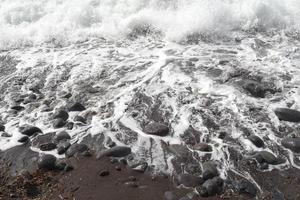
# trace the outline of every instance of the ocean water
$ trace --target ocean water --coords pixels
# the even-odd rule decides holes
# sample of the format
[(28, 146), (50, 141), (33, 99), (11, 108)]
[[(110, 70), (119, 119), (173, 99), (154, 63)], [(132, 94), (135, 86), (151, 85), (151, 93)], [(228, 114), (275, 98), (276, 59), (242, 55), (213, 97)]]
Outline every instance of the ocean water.
[[(7, 131), (13, 137), (5, 138), (0, 136), (0, 149), (4, 150), (19, 144), (17, 140), (21, 137), (17, 126), (27, 123), (41, 127), (45, 133), (53, 131), (51, 119), (52, 112), (45, 112), (45, 108), (56, 109), (69, 105), (69, 101), (61, 96), (70, 91), (73, 95), (71, 100), (83, 102), (88, 109), (80, 114), (89, 120), (86, 126), (77, 126), (70, 132), (73, 142), (82, 140), (88, 134), (97, 135), (102, 134), (107, 141), (109, 137), (119, 145), (127, 145), (132, 147), (134, 160), (143, 160), (152, 165), (155, 171), (165, 171), (171, 173), (178, 170), (172, 160), (175, 156), (165, 150), (164, 144), (180, 144), (186, 147), (192, 155), (194, 162), (199, 164), (208, 159), (216, 161), (222, 177), (227, 177), (229, 170), (254, 182), (248, 169), (241, 166), (242, 160), (263, 149), (283, 158), (287, 161), (280, 165), (270, 166), (268, 170), (275, 168), (283, 170), (292, 167), (300, 168), (299, 156), (281, 146), (280, 141), (288, 134), (299, 135), (299, 124), (280, 122), (274, 114), (274, 109), (278, 107), (289, 107), (300, 110), (299, 90), (300, 74), (300, 1), (296, 0), (110, 0), (81, 1), (77, 0), (0, 0), (0, 100), (0, 117), (6, 124)], [(171, 129), (170, 135), (165, 137), (147, 135), (143, 131), (143, 126), (153, 120), (168, 124)], [(17, 113), (12, 112), (9, 108), (18, 98), (30, 95), (33, 87), (39, 89), (38, 100), (25, 105), (25, 110)], [(254, 95), (245, 88), (247, 81), (262, 85), (267, 89), (263, 95)], [(208, 142), (214, 151), (208, 153), (193, 150), (192, 145), (196, 142)], [(265, 142), (265, 148), (258, 148), (246, 138), (250, 135), (256, 135)], [(222, 139), (221, 134), (226, 134), (226, 139)], [(72, 112), (70, 120), (77, 114)], [(183, 172), (189, 171), (183, 167)]]

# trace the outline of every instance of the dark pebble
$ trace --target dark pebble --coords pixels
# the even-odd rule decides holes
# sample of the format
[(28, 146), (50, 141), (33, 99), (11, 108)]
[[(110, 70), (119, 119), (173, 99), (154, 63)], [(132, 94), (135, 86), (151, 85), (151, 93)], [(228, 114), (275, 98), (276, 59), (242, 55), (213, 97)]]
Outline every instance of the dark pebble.
[(66, 125), (68, 130), (72, 130), (74, 126), (74, 123), (72, 122), (68, 122), (67, 125)]
[(59, 119), (55, 119), (53, 122), (53, 126), (55, 129), (64, 127), (66, 125), (66, 121), (61, 118), (57, 118)]
[(72, 166), (67, 164), (64, 169), (64, 171), (68, 172), (73, 170), (75, 168)]
[(2, 132), (1, 135), (1, 137), (12, 137), (12, 135), (11, 135), (6, 132)]
[(209, 145), (205, 143), (197, 143), (199, 144), (195, 144), (193, 147), (194, 150), (196, 150), (204, 152), (211, 152), (212, 151), (212, 147)]
[(61, 131), (63, 132), (59, 132), (55, 137), (55, 141), (58, 142), (62, 141), (63, 140), (70, 140), (71, 138), (71, 136), (65, 131)]
[(274, 155), (271, 153), (267, 151), (259, 151), (261, 152), (256, 152), (253, 157), (257, 160), (258, 163), (265, 163), (269, 164), (274, 165), (280, 164), (284, 162), (284, 160), (278, 158)]
[(39, 169), (48, 170), (54, 170), (56, 167), (56, 157), (52, 155), (48, 154), (43, 154), (45, 155), (42, 155), (38, 161), (38, 167)]
[(99, 172), (99, 176), (104, 177), (110, 175), (110, 172), (106, 170), (101, 171)]
[(75, 143), (77, 144), (72, 144), (71, 147), (69, 147), (65, 154), (66, 154), (66, 158), (67, 156), (68, 158), (73, 156), (78, 153), (82, 153), (88, 150), (88, 146), (85, 144), (79, 144)]
[(169, 133), (169, 127), (163, 124), (157, 122), (153, 122), (148, 124), (147, 124), (144, 129), (144, 132), (151, 135), (162, 136), (167, 136)]
[(256, 97), (263, 98), (265, 97), (267, 90), (263, 87), (264, 86), (256, 82), (252, 81), (247, 81), (243, 86), (244, 89), (249, 92), (252, 96)]
[(0, 125), (0, 131), (5, 131), (5, 126), (1, 124)]
[(25, 143), (29, 142), (29, 137), (28, 136), (24, 136), (22, 137), (17, 141), (21, 143)]
[(81, 103), (80, 103), (77, 102), (73, 104), (69, 109), (69, 111), (82, 111), (86, 109)]
[(99, 159), (103, 157), (123, 157), (129, 155), (131, 153), (131, 149), (130, 147), (122, 146), (116, 146), (106, 150), (100, 152), (97, 156), (97, 159)]
[(84, 124), (86, 123), (86, 120), (81, 116), (75, 116), (74, 121), (75, 122), (80, 122)]
[(278, 109), (274, 109), (276, 110), (274, 111), (278, 118), (280, 120), (292, 122), (300, 122), (300, 113), (299, 111), (287, 108), (276, 108)]
[(37, 127), (29, 125), (24, 125), (20, 127), (19, 126), (19, 130), (21, 134), (25, 135), (30, 136), (40, 133), (42, 133), (41, 129), (40, 129)]
[(256, 146), (260, 148), (264, 147), (264, 143), (262, 139), (257, 136), (253, 135), (250, 136), (246, 139), (248, 139)]
[(202, 178), (205, 180), (210, 179), (214, 177), (219, 175), (216, 165), (213, 161), (206, 161), (208, 162), (204, 162), (203, 165), (203, 169)]
[(18, 111), (21, 111), (25, 109), (23, 106), (15, 105), (17, 106), (12, 106), (10, 109)]
[(253, 198), (255, 197), (257, 193), (257, 189), (253, 184), (248, 181), (244, 180), (242, 180), (237, 183), (237, 189), (240, 194), (245, 194)]
[(67, 165), (65, 162), (58, 162), (56, 165), (56, 169), (60, 170), (64, 170)]
[(293, 151), (293, 152), (300, 153), (300, 138), (294, 137), (296, 138), (284, 138), (281, 142), (281, 143), (284, 147), (289, 149)]
[(203, 183), (202, 187), (206, 189), (208, 197), (209, 196), (211, 196), (221, 193), (223, 189), (223, 180), (219, 177), (214, 177), (214, 178), (207, 180)]
[(50, 143), (52, 142), (48, 143), (45, 143), (40, 145), (40, 150), (45, 151), (50, 151), (56, 149), (57, 145), (54, 143)]
[(62, 109), (58, 110), (53, 114), (53, 119), (63, 119), (65, 122), (69, 117), (68, 111), (67, 113), (65, 110), (60, 110)]

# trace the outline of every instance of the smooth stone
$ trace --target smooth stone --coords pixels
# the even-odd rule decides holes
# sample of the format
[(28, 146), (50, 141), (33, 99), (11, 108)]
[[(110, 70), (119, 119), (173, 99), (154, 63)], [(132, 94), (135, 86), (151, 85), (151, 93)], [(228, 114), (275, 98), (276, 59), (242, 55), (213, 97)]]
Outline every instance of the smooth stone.
[(103, 170), (99, 172), (99, 176), (104, 177), (110, 175), (110, 172), (106, 170)]
[(168, 200), (177, 200), (177, 198), (175, 194), (173, 193), (175, 192), (170, 191), (166, 191), (164, 194), (165, 199)]
[(56, 149), (57, 145), (54, 143), (50, 143), (52, 142), (48, 143), (45, 143), (40, 145), (40, 150), (45, 151), (50, 151)]
[(53, 122), (53, 126), (55, 129), (64, 127), (66, 125), (66, 121), (61, 118), (57, 118), (59, 119), (55, 119)]
[(57, 160), (55, 156), (49, 154), (46, 154), (42, 155), (38, 161), (38, 167), (39, 169), (48, 170), (54, 170), (56, 167), (56, 160)]
[(181, 174), (176, 176), (176, 180), (178, 184), (178, 185), (182, 185), (181, 184), (187, 187), (195, 187), (200, 185), (203, 184), (204, 180), (200, 177), (188, 174)]
[(162, 136), (167, 136), (169, 133), (169, 127), (163, 124), (157, 122), (153, 122), (148, 124), (147, 124), (144, 129), (144, 132), (151, 135)]
[(116, 146), (106, 150), (100, 152), (97, 156), (97, 159), (99, 159), (103, 157), (124, 157), (130, 154), (131, 153), (131, 149), (130, 147), (122, 146)]
[(67, 111), (61, 109), (56, 111), (55, 112), (53, 115), (53, 119), (63, 119), (65, 122), (69, 117), (69, 115)]
[(274, 109), (276, 110), (274, 111), (278, 118), (280, 120), (292, 122), (300, 122), (300, 113), (299, 111), (287, 108), (276, 108), (278, 109)]
[(15, 105), (17, 106), (14, 106), (10, 107), (10, 109), (18, 111), (21, 111), (25, 109), (23, 106)]
[(68, 149), (71, 145), (70, 143), (65, 141), (66, 142), (60, 142), (57, 146), (57, 153), (60, 155), (64, 154)]
[(191, 153), (189, 149), (184, 145), (177, 144), (173, 144), (173, 145), (168, 146), (169, 151), (175, 155), (176, 157), (184, 159), (188, 158)]
[(66, 131), (62, 131), (60, 132), (55, 136), (55, 140), (56, 142), (60, 142), (62, 140), (70, 140), (71, 138), (71, 137)]
[(78, 153), (82, 153), (88, 150), (88, 146), (85, 144), (79, 144), (75, 143), (77, 144), (72, 144), (68, 149), (65, 154), (66, 154), (66, 158), (67, 156), (68, 158), (73, 156)]
[(81, 116), (77, 116), (74, 118), (74, 122), (80, 122), (84, 124), (86, 123), (86, 120)]
[(214, 161), (206, 161), (208, 162), (204, 162), (202, 166), (203, 168), (202, 178), (205, 180), (210, 179), (214, 177), (219, 175), (219, 173), (217, 169), (216, 164)]
[(243, 86), (244, 89), (249, 92), (252, 96), (262, 98), (266, 97), (265, 96), (267, 91), (266, 90), (263, 86), (263, 85), (257, 82), (251, 81), (248, 80)]
[(300, 138), (284, 138), (281, 142), (281, 143), (284, 147), (289, 149), (296, 153), (300, 153)]
[(5, 126), (1, 124), (0, 125), (0, 131), (5, 131)]
[(23, 143), (27, 143), (29, 141), (29, 137), (28, 136), (25, 136), (21, 137), (19, 140), (18, 138), (18, 142)]
[(245, 180), (242, 180), (237, 183), (237, 189), (240, 195), (241, 194), (245, 194), (253, 198), (256, 196), (257, 192), (257, 188), (250, 182)]
[(264, 147), (264, 143), (262, 139), (257, 136), (253, 135), (252, 135), (247, 138), (247, 139), (251, 141), (256, 147), (260, 148)]
[(208, 196), (212, 196), (217, 194), (221, 192), (222, 192), (223, 186), (223, 180), (219, 177), (214, 177), (214, 178), (206, 180), (203, 184), (202, 187), (204, 187), (206, 189)]
[(212, 151), (212, 147), (209, 145), (205, 143), (198, 143), (194, 145), (193, 148), (195, 150), (201, 151), (204, 152), (211, 152)]
[(69, 109), (69, 111), (82, 111), (87, 109), (80, 103), (77, 102), (73, 104)]
[(254, 156), (254, 157), (257, 161), (259, 163), (264, 163), (264, 162), (268, 164), (274, 165), (279, 164), (285, 161), (279, 159), (274, 155), (271, 153), (267, 151), (259, 151), (261, 152), (257, 152)]
[(74, 123), (72, 122), (68, 122), (66, 125), (68, 130), (72, 130), (74, 126)]
[(20, 127), (19, 128), (20, 133), (24, 135), (31, 136), (38, 133), (42, 133), (41, 129), (40, 129), (37, 127), (29, 125), (25, 125)]
[(52, 142), (55, 135), (55, 132), (50, 132), (48, 133), (43, 134), (39, 135), (38, 135), (32, 139), (32, 145), (36, 147), (38, 147), (42, 144)]

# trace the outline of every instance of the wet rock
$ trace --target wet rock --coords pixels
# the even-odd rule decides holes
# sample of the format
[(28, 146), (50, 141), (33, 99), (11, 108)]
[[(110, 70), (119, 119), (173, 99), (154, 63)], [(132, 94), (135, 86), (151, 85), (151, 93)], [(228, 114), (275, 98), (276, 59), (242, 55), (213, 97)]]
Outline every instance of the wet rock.
[(6, 138), (11, 137), (13, 136), (11, 135), (6, 132), (2, 132), (1, 135), (1, 137), (8, 137)]
[(188, 174), (181, 174), (177, 176), (176, 177), (176, 181), (179, 186), (181, 184), (187, 187), (195, 187), (200, 185), (203, 184), (204, 180), (200, 177)]
[(70, 140), (71, 138), (71, 136), (65, 131), (61, 131), (63, 132), (59, 132), (55, 137), (55, 141), (58, 142), (60, 142), (62, 140)]
[(25, 135), (30, 136), (40, 133), (42, 133), (41, 129), (40, 129), (37, 127), (29, 125), (24, 125), (20, 127), (19, 126), (19, 130), (21, 134)]
[(219, 177), (214, 177), (214, 178), (206, 180), (200, 188), (196, 188), (196, 189), (202, 197), (203, 196), (212, 196), (221, 193), (223, 189), (223, 180)]
[(168, 200), (177, 200), (177, 198), (175, 194), (171, 191), (166, 191), (164, 194), (165, 199)]
[(258, 163), (264, 163), (264, 162), (268, 164), (274, 165), (283, 163), (284, 161), (278, 158), (271, 153), (267, 151), (261, 151), (254, 154), (256, 155), (252, 156), (257, 160)]
[(60, 110), (62, 109), (58, 110), (53, 114), (53, 119), (63, 119), (65, 122), (69, 117), (68, 111), (67, 113), (65, 110)]
[(85, 144), (76, 144), (78, 143), (71, 145), (71, 147), (69, 147), (65, 154), (66, 154), (66, 158), (67, 156), (68, 158), (73, 156), (78, 153), (82, 153), (88, 150), (88, 146)]
[(77, 102), (73, 104), (69, 109), (69, 111), (82, 111), (86, 109), (81, 103), (80, 103)]
[(242, 180), (237, 183), (237, 191), (241, 194), (245, 194), (253, 198), (255, 197), (257, 193), (257, 189), (253, 184), (248, 181), (244, 180)]
[(67, 164), (64, 169), (65, 172), (68, 172), (73, 170), (75, 168), (72, 166)]
[(284, 147), (289, 149), (293, 151), (293, 152), (300, 153), (300, 138), (284, 138), (281, 142), (281, 143)]
[(135, 164), (131, 166), (131, 169), (135, 171), (144, 173), (147, 169), (148, 167), (148, 163), (147, 162), (143, 162), (141, 163)]
[(25, 136), (21, 137), (19, 140), (18, 138), (18, 142), (22, 143), (26, 143), (29, 142), (29, 137), (28, 136)]
[(195, 144), (193, 147), (194, 151), (195, 150), (206, 152), (211, 152), (212, 151), (212, 147), (209, 145), (205, 143), (197, 143), (199, 144)]
[(67, 122), (61, 118), (57, 118), (59, 119), (55, 119), (53, 122), (53, 126), (55, 129), (64, 127), (65, 126)]
[(10, 107), (10, 109), (18, 111), (21, 111), (25, 109), (24, 107), (19, 105), (15, 105), (15, 106)]
[(56, 165), (56, 169), (59, 170), (64, 170), (67, 165), (65, 162), (61, 161), (59, 162), (57, 162)]
[(264, 143), (262, 139), (261, 140), (258, 136), (252, 135), (247, 138), (247, 139), (251, 141), (254, 145), (260, 148), (264, 147)]
[(204, 162), (202, 166), (203, 167), (203, 171), (202, 178), (205, 180), (210, 179), (214, 177), (219, 175), (219, 173), (217, 169), (216, 164), (214, 161), (206, 161), (208, 162)]
[(86, 120), (81, 116), (77, 116), (74, 118), (74, 122), (80, 122), (84, 124), (86, 123)]
[(64, 154), (68, 149), (71, 145), (69, 142), (65, 141), (64, 142), (60, 142), (57, 146), (57, 153), (60, 155)]
[(124, 157), (130, 154), (131, 153), (131, 149), (130, 147), (122, 146), (117, 146), (113, 147), (113, 148), (102, 151), (97, 155), (97, 159), (99, 159), (106, 156), (107, 157)]
[(147, 124), (144, 129), (144, 132), (151, 135), (162, 136), (167, 136), (169, 133), (169, 127), (163, 124), (157, 122), (153, 122), (148, 124)]
[(300, 122), (300, 113), (299, 111), (287, 108), (276, 108), (278, 109), (274, 109), (276, 110), (274, 111), (278, 118), (280, 120), (292, 122)]
[(0, 131), (5, 131), (5, 126), (1, 124), (0, 125)]
[(36, 147), (38, 147), (42, 144), (50, 142), (52, 142), (55, 135), (55, 132), (49, 132), (51, 133), (42, 134), (44, 135), (39, 135), (32, 139), (32, 145)]
[(249, 92), (252, 96), (262, 98), (266, 97), (265, 96), (267, 91), (266, 90), (263, 85), (259, 83), (254, 81), (250, 81), (248, 80), (243, 86), (244, 89)]
[(68, 122), (67, 125), (66, 125), (68, 130), (72, 130), (74, 126), (74, 123), (72, 122)]
[(110, 175), (110, 172), (107, 170), (103, 170), (99, 172), (99, 176), (104, 177)]
[(40, 150), (45, 151), (50, 151), (56, 149), (57, 145), (55, 143), (49, 142), (51, 143), (45, 143), (40, 145)]
[(184, 145), (175, 144), (173, 145), (168, 146), (168, 150), (172, 153), (177, 157), (182, 159), (186, 159), (190, 157), (191, 153), (188, 148)]
[(56, 157), (52, 155), (48, 154), (43, 154), (45, 155), (42, 155), (38, 161), (38, 167), (39, 169), (48, 170), (54, 170), (56, 167)]

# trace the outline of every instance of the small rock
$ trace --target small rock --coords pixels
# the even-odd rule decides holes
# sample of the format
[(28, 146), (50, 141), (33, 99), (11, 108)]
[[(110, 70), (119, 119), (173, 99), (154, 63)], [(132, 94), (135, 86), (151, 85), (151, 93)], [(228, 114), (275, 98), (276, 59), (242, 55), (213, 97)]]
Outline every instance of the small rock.
[(294, 137), (296, 138), (284, 138), (281, 142), (281, 143), (284, 147), (289, 149), (293, 151), (293, 152), (300, 153), (300, 138)]
[(193, 147), (194, 151), (195, 150), (206, 152), (211, 152), (212, 151), (212, 147), (209, 145), (205, 143), (197, 143), (199, 144), (195, 144)]
[(18, 142), (23, 143), (27, 143), (29, 141), (29, 137), (28, 136), (25, 136), (21, 137), (18, 141)]
[(1, 135), (1, 137), (12, 137), (12, 135), (11, 135), (6, 132), (2, 132)]
[(1, 124), (0, 125), (0, 131), (5, 131), (5, 126)]
[(60, 142), (57, 146), (57, 153), (60, 155), (64, 154), (68, 149), (71, 145), (69, 142), (63, 141), (65, 142)]
[(69, 147), (65, 154), (66, 154), (66, 158), (67, 156), (68, 158), (73, 156), (78, 153), (82, 153), (88, 150), (88, 146), (85, 144), (76, 144), (78, 143), (71, 145), (71, 147)]
[(205, 180), (210, 179), (214, 177), (219, 175), (215, 162), (211, 161), (206, 161), (208, 162), (203, 163), (203, 171), (202, 178)]
[(166, 191), (164, 194), (165, 199), (168, 200), (177, 200), (177, 198), (175, 194), (171, 191)]
[(139, 163), (131, 166), (131, 168), (135, 171), (142, 172), (143, 173), (147, 170), (148, 166), (148, 163), (146, 162), (141, 162), (143, 163)]
[(82, 111), (86, 109), (81, 103), (80, 103), (77, 102), (73, 104), (69, 109), (69, 111)]
[(73, 170), (75, 168), (72, 166), (67, 164), (64, 169), (65, 172), (68, 172)]
[(74, 118), (74, 122), (80, 122), (84, 124), (86, 123), (86, 120), (81, 116), (77, 116)]
[(55, 129), (60, 128), (61, 128), (66, 125), (66, 121), (62, 120), (64, 119), (59, 118), (57, 120), (56, 118), (53, 122), (53, 126)]
[(65, 110), (60, 110), (62, 109), (58, 110), (53, 114), (53, 119), (63, 119), (63, 121), (66, 121), (69, 117), (68, 111), (67, 113)]
[(71, 138), (71, 136), (65, 131), (61, 131), (63, 132), (59, 132), (55, 137), (55, 141), (58, 142), (60, 142), (62, 140), (70, 140)]
[(237, 183), (237, 189), (240, 194), (245, 194), (253, 198), (255, 197), (257, 193), (257, 189), (253, 184), (248, 181), (244, 180), (242, 180)]
[(267, 151), (261, 151), (254, 154), (256, 155), (252, 156), (257, 160), (258, 163), (263, 163), (263, 162), (273, 165), (279, 164), (285, 161), (279, 159), (271, 153)]
[(300, 113), (299, 111), (287, 108), (276, 108), (278, 109), (274, 109), (276, 110), (274, 111), (278, 118), (280, 120), (292, 122), (300, 122)]
[(244, 89), (249, 92), (252, 96), (262, 98), (266, 97), (265, 96), (267, 91), (263, 86), (263, 85), (257, 82), (251, 81), (247, 81), (243, 86)]
[(110, 175), (110, 172), (107, 170), (103, 170), (99, 172), (99, 176), (104, 177)]
[(29, 125), (24, 125), (20, 127), (19, 128), (20, 133), (24, 135), (31, 136), (35, 134), (42, 133), (41, 129), (40, 129), (37, 127)]
[(74, 123), (72, 122), (68, 122), (67, 125), (66, 125), (68, 130), (72, 130), (74, 126)]
[(130, 147), (122, 146), (117, 146), (113, 147), (113, 148), (102, 151), (97, 155), (97, 159), (99, 159), (106, 156), (107, 157), (124, 157), (130, 154), (131, 153), (131, 149)]
[[(214, 177), (214, 178), (206, 180), (201, 187), (205, 188), (206, 192), (204, 192), (205, 195), (212, 196), (220, 193), (221, 191), (222, 193), (223, 185), (223, 180), (219, 177)], [(199, 191), (200, 195), (202, 194)], [(207, 191), (207, 195), (206, 193)]]
[(176, 177), (176, 180), (179, 186), (181, 184), (187, 187), (195, 187), (200, 185), (203, 184), (204, 180), (200, 177), (188, 174), (181, 174)]
[(162, 136), (167, 136), (169, 133), (169, 127), (163, 124), (157, 122), (153, 122), (148, 124), (147, 124), (144, 129), (144, 132), (151, 135)]
[(189, 149), (184, 145), (177, 144), (173, 144), (169, 146), (168, 145), (168, 150), (172, 153), (177, 157), (182, 159), (186, 159), (189, 158), (189, 157), (191, 153)]
[(121, 171), (123, 169), (119, 166), (117, 166), (114, 168), (118, 171)]
[(23, 106), (15, 105), (17, 106), (12, 106), (10, 109), (18, 111), (21, 111), (25, 109)]
[(60, 170), (64, 170), (67, 165), (65, 162), (59, 162), (57, 163), (56, 164), (56, 169)]
[(38, 167), (39, 169), (48, 170), (54, 170), (56, 167), (56, 157), (52, 155), (48, 154), (43, 154), (45, 155), (42, 155), (38, 161)]
[(56, 149), (57, 145), (56, 147), (56, 144), (49, 142), (51, 143), (45, 143), (40, 145), (40, 150), (45, 151), (50, 151), (54, 149)]
[(257, 136), (253, 135), (250, 136), (246, 139), (248, 139), (256, 146), (260, 148), (264, 147), (264, 143), (262, 139)]

